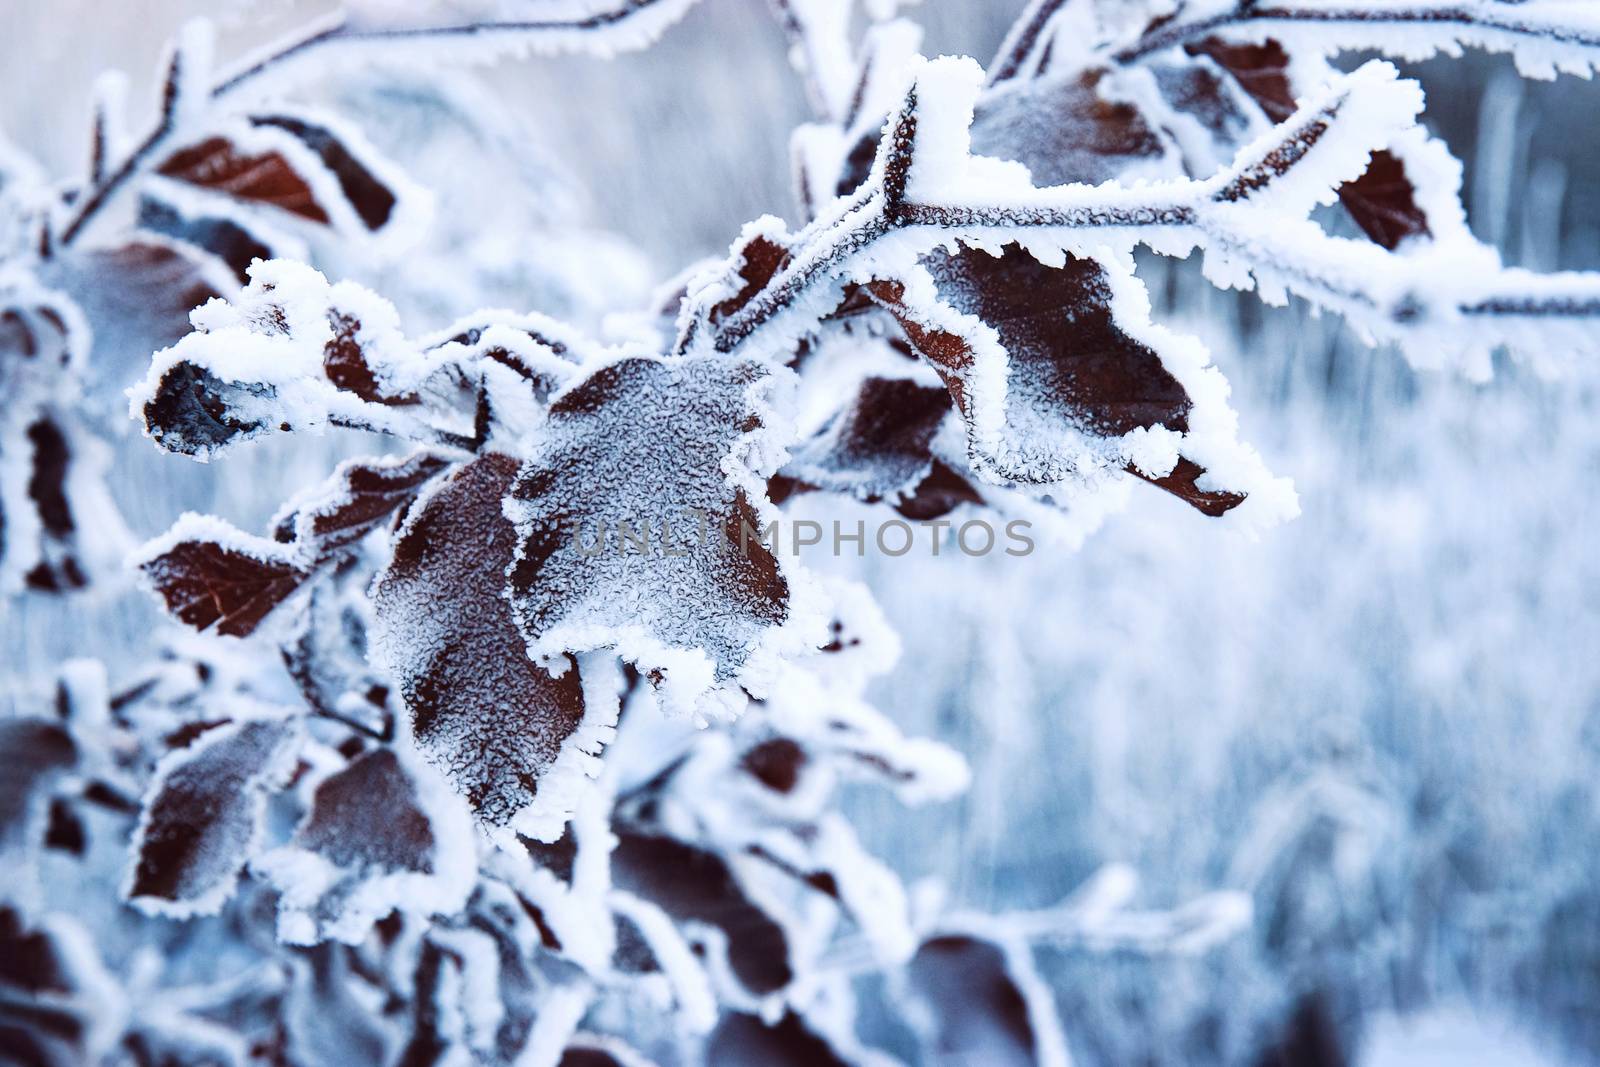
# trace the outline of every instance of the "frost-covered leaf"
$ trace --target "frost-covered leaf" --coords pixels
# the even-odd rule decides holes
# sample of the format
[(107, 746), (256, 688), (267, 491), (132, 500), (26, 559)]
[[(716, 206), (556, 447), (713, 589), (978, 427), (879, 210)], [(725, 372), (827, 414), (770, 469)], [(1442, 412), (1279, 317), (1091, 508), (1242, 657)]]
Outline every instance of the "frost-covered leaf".
[(612, 857), (612, 880), (617, 887), (651, 901), (679, 922), (692, 921), (716, 926), (726, 938), (727, 962), (734, 977), (751, 993), (760, 996), (782, 989), (794, 976), (785, 928), (751, 900), (727, 862), (715, 853), (667, 836), (623, 831)]
[(543, 399), (573, 372), (566, 333), (537, 315), (504, 316), (449, 330), (436, 339), (413, 340), (403, 336), (395, 307), (369, 291), (346, 281), (331, 286), (319, 272), (287, 260), (253, 264), (250, 284), (231, 304), (216, 300), (194, 313), (196, 331), (155, 356), (145, 380), (130, 391), (133, 411), (160, 446), (204, 459), (238, 442), (272, 432), (303, 430), (319, 432), (329, 426), (365, 429), (458, 448), (478, 448), (501, 421), (521, 432), (542, 412)]
[[(1339, 187), (1339, 198), (1352, 218), (1373, 241), (1393, 251), (1408, 237), (1427, 236), (1430, 232), (1427, 215), (1417, 203), (1417, 192), (1408, 178), (1405, 163), (1390, 150), (1375, 151), (1365, 172)], [(1232, 44), (1217, 38), (1208, 38), (1189, 46), (1188, 51), (1212, 58), (1235, 79), (1274, 122), (1282, 122), (1295, 112), (1295, 95), (1290, 83), (1290, 59), (1279, 42), (1269, 39), (1259, 44)]]
[(688, 707), (713, 686), (761, 687), (779, 654), (811, 646), (805, 590), (794, 572), (759, 541), (768, 509), (762, 492), (784, 430), (773, 422), (774, 371), (759, 361), (713, 357), (674, 359), (627, 357), (605, 365), (553, 398), (544, 432), (532, 447), (505, 504), (521, 540), (508, 578), (518, 624), (536, 656), (611, 647), (644, 672), (661, 671), (675, 707)]
[(1171, 176), (1178, 169), (1160, 132), (1150, 126), (1134, 104), (1106, 99), (1101, 89), (1105, 71), (1093, 71), (1026, 81), (1011, 81), (981, 96), (971, 126), (972, 152), (980, 155), (1019, 162), (1027, 166), (1035, 186), (1043, 187), (1078, 182), (1094, 184), (1109, 180)]
[(392, 170), (354, 131), (329, 118), (279, 113), (251, 116), (219, 132), (176, 150), (153, 168), (162, 178), (248, 204), (270, 207), (312, 222), (347, 231), (379, 231), (396, 215), (402, 190)]
[(155, 356), (145, 381), (130, 392), (135, 414), (162, 448), (204, 458), (238, 441), (273, 431), (348, 425), (427, 438), (429, 429), (405, 409), (418, 403), (413, 391), (430, 368), (400, 332), (393, 306), (348, 282), (330, 286), (319, 273), (298, 264), (275, 260), (251, 268), (252, 283), (231, 304), (215, 300), (194, 313), (196, 332)]
[(435, 491), (414, 506), (394, 545), (393, 559), (375, 583), (374, 650), (398, 682), (420, 753), (444, 773), (485, 825), (548, 840), (558, 836), (616, 720), (617, 699), (604, 662), (562, 656), (558, 674), (531, 660), (502, 590), (517, 545), (517, 533), (502, 513), (502, 502), (517, 475), (518, 461), (501, 453), (488, 453), (452, 473)]
[(1128, 275), (1093, 260), (1069, 258), (1060, 268), (1048, 267), (1013, 245), (997, 256), (971, 249), (933, 253), (922, 261), (925, 273), (902, 282), (877, 282), (870, 291), (899, 318), (912, 344), (942, 376), (967, 423), (973, 468), (993, 478), (1047, 486), (1073, 479), (1089, 483), (1123, 469), (1167, 489), (1206, 514), (1220, 515), (1243, 503), (1246, 494), (1215, 477), (1196, 483), (1206, 472), (1188, 454), (1192, 429), (1217, 440), (1196, 442), (1199, 450), (1234, 451), (1233, 463), (1249, 463), (1251, 457), (1231, 440), (1234, 420), (1225, 403), (1226, 387), (1197, 344), (1150, 324), (1142, 288)]
[(103, 479), (108, 462), (105, 446), (88, 433), (73, 407), (82, 387), (82, 373), (89, 331), (78, 308), (63, 293), (44, 289), (24, 275), (0, 276), (0, 458), (0, 595), (24, 588), (45, 593), (78, 590), (116, 567), (125, 548), (126, 533), (113, 507)]
[(252, 869), (279, 889), (279, 936), (288, 943), (309, 944), (329, 938), (354, 944), (364, 939), (374, 922), (394, 909), (446, 915), (465, 905), (476, 871), (471, 827), (464, 808), (427, 769), (412, 765), (393, 748), (379, 748), (364, 754), (317, 786), (309, 811), (289, 844), (254, 859)]
[(400, 459), (364, 459), (345, 462), (323, 484), (290, 501), (274, 525), (278, 540), (294, 544), (302, 555), (318, 563), (358, 541), (408, 507), (430, 480), (450, 465), (443, 456), (423, 450)]
[(211, 629), (228, 636), (244, 636), (253, 632), (275, 607), (294, 594), (312, 575), (298, 563), (291, 546), (242, 533), (210, 517), (186, 515), (166, 537), (146, 547), (138, 566), (172, 615), (197, 630)]
[(1070, 1062), (1049, 989), (1040, 982), (1026, 958), (1026, 950), (963, 934), (944, 934), (925, 941), (908, 966), (907, 977), (914, 1003), (912, 1019), (923, 1041), (924, 1054), (932, 1061), (981, 1063), (998, 1067), (1063, 1067)]
[[(935, 476), (934, 438), (952, 407), (947, 390), (906, 378), (871, 377), (863, 381), (855, 396), (818, 435), (798, 448), (782, 475), (809, 487), (848, 493), (866, 501), (887, 500), (899, 504), (904, 498), (920, 496), (921, 487)], [(958, 492), (944, 495), (946, 502), (964, 495)], [(977, 500), (975, 492), (964, 498)]]
[(293, 769), (303, 732), (297, 719), (278, 713), (259, 713), (207, 731), (187, 747), (167, 754), (157, 767), (131, 847), (132, 856), (123, 895), (145, 912), (181, 917), (216, 912), (233, 892), (239, 874), (259, 845), (267, 795), (282, 785)]
[[(305, 243), (262, 220), (238, 218), (223, 205), (189, 202), (181, 198), (165, 198), (153, 190), (141, 194), (138, 216), (139, 228), (203, 250), (226, 265), (240, 284), (249, 284), (249, 266), (255, 261), (282, 258), (308, 258), (309, 251)], [(162, 339), (161, 346), (175, 342), (183, 330), (174, 330), (172, 336)], [(195, 303), (203, 303), (210, 294)]]
[(42, 719), (27, 717), (0, 718), (0, 765), (6, 769), (0, 780), (0, 902), (21, 904), (34, 888), (27, 883), (37, 864), (37, 854), (51, 826), (51, 790), (60, 776), (76, 766), (79, 756), (76, 744), (64, 726)]
[(327, 481), (292, 500), (275, 524), (275, 539), (251, 536), (209, 516), (186, 514), (165, 535), (142, 548), (136, 564), (172, 614), (197, 630), (212, 629), (229, 636), (245, 636), (255, 631), (268, 615), (321, 571), (347, 555), (352, 546), (414, 500), (425, 484), (448, 466), (442, 457), (423, 451), (402, 459), (365, 459), (345, 462)]

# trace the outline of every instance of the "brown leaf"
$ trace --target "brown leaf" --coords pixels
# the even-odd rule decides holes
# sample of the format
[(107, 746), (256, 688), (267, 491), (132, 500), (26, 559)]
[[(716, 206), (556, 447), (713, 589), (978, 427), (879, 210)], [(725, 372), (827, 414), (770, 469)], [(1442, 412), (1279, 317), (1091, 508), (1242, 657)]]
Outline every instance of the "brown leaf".
[[(349, 210), (367, 231), (379, 230), (390, 220), (398, 202), (396, 194), (377, 174), (374, 162), (364, 160), (333, 130), (324, 124), (293, 115), (277, 114), (250, 117), (251, 142), (261, 142), (259, 146), (241, 147), (236, 137), (218, 133), (174, 152), (156, 167), (156, 172), (168, 178), (252, 204), (268, 206), (324, 226), (335, 223), (329, 205), (318, 200), (317, 187), (336, 184)], [(303, 146), (315, 161), (291, 158), (290, 145)], [(325, 173), (314, 177), (302, 171), (308, 166), (320, 167)], [(271, 147), (276, 140), (282, 147)]]
[(326, 225), (330, 220), (326, 210), (317, 202), (310, 184), (279, 152), (249, 153), (238, 148), (226, 137), (213, 136), (176, 152), (156, 167), (157, 174), (243, 200), (276, 207), (314, 222)]
[[(1115, 441), (1134, 429), (1161, 426), (1179, 433), (1187, 433), (1190, 399), (1155, 351), (1122, 331), (1112, 313), (1110, 289), (1102, 268), (1092, 260), (1070, 258), (1062, 268), (1047, 267), (1013, 244), (999, 257), (971, 249), (933, 253), (924, 262), (944, 307), (980, 320), (994, 331), (1005, 358), (1006, 396), (1000, 416), (1003, 441), (997, 450), (976, 444), (973, 461), (1007, 480), (1044, 485), (1106, 467), (1126, 467)], [(879, 281), (869, 291), (900, 320), (913, 345), (943, 377), (960, 413), (971, 423), (979, 419), (984, 398), (969, 394), (979, 361), (990, 360), (986, 338), (961, 336), (930, 325), (930, 314), (908, 305), (903, 284)], [(1238, 494), (1201, 492), (1178, 476), (1151, 480), (1209, 514), (1221, 514), (1243, 500)]]
[(396, 195), (374, 172), (371, 164), (360, 159), (342, 139), (326, 126), (299, 117), (287, 115), (254, 116), (251, 120), (256, 127), (273, 127), (287, 131), (316, 153), (324, 166), (334, 175), (345, 198), (369, 230), (377, 230), (387, 223), (397, 203)]
[(784, 473), (808, 484), (831, 491), (848, 492), (864, 500), (900, 499), (929, 475), (933, 461), (931, 447), (935, 433), (952, 408), (949, 393), (945, 389), (906, 379), (871, 377), (863, 381), (854, 398), (815, 437), (794, 449), (794, 457)]
[[(1426, 213), (1417, 204), (1415, 190), (1407, 176), (1404, 163), (1389, 150), (1374, 151), (1366, 172), (1339, 188), (1340, 199), (1347, 212), (1371, 240), (1392, 251), (1407, 237), (1430, 235)], [(1288, 75), (1290, 59), (1280, 42), (1269, 39), (1259, 44), (1234, 44), (1212, 37), (1187, 46), (1188, 53), (1208, 55), (1232, 75), (1273, 122), (1281, 122), (1295, 112), (1295, 95)]]
[(679, 922), (696, 921), (716, 925), (727, 937), (730, 970), (746, 989), (759, 996), (781, 990), (793, 977), (787, 940), (782, 926), (749, 899), (723, 857), (668, 836), (622, 831), (611, 859), (613, 885), (649, 900)]
[(565, 672), (556, 677), (530, 660), (503, 590), (516, 545), (517, 533), (501, 512), (501, 501), (517, 476), (518, 461), (502, 453), (489, 453), (458, 469), (436, 491), (414, 508), (394, 547), (393, 559), (375, 583), (375, 648), (399, 684), (419, 751), (443, 772), (486, 825), (503, 827), (539, 800), (540, 778), (555, 766), (565, 743), (584, 719), (585, 703), (577, 665), (568, 660)]
[(934, 1024), (927, 1056), (950, 1062), (984, 1063), (987, 1067), (1032, 1067), (1043, 1060), (1028, 995), (1014, 978), (1005, 952), (994, 943), (965, 935), (944, 935), (925, 941), (907, 966), (912, 993), (923, 1002)]
[[(594, 647), (601, 634), (612, 635), (625, 658), (658, 667), (659, 647), (703, 652), (718, 684), (736, 678), (760, 641), (789, 619), (790, 582), (759, 536), (760, 521), (751, 500), (753, 473), (745, 480), (730, 477), (723, 464), (748, 436), (764, 432), (752, 396), (766, 385), (771, 371), (755, 360), (703, 357), (678, 360), (627, 358), (603, 367), (553, 401), (544, 433), (513, 486), (507, 506), (522, 539), (517, 559), (508, 576), (519, 626), (532, 644), (544, 639), (552, 650), (567, 647), (563, 627), (580, 629), (583, 647)], [(630, 530), (645, 542), (623, 541)]]
[(291, 511), (276, 524), (279, 541), (294, 540), (307, 554), (322, 562), (361, 539), (415, 499), (426, 484), (450, 465), (441, 455), (422, 450), (402, 459), (363, 459), (344, 463), (325, 483), (294, 503)]
[[(464, 904), (471, 879), (473, 852), (470, 826), (458, 808), (453, 815), (433, 803), (414, 772), (392, 748), (379, 748), (362, 755), (318, 784), (308, 811), (289, 844), (256, 860), (252, 869), (279, 888), (280, 937), (305, 945), (330, 938), (355, 944), (365, 937), (373, 923), (400, 905), (419, 912)], [(306, 890), (304, 872), (312, 864), (328, 874), (312, 896)]]
[(123, 895), (149, 911), (183, 916), (216, 912), (232, 892), (238, 875), (260, 842), (266, 795), (288, 780), (301, 737), (297, 719), (260, 716), (209, 730), (191, 745), (168, 754), (159, 765), (144, 802), (144, 810), (131, 846), (133, 860)]
[(1007, 82), (980, 98), (971, 128), (972, 153), (1019, 162), (1029, 167), (1035, 185), (1041, 187), (1077, 182), (1093, 184), (1124, 176), (1130, 167), (1161, 163), (1168, 153), (1160, 137), (1133, 105), (1104, 100), (1096, 89), (1105, 72), (1093, 70), (1074, 76)]
[(209, 540), (185, 540), (139, 564), (144, 575), (162, 597), (170, 614), (198, 630), (216, 629), (218, 633), (239, 637), (251, 634), (272, 609), (290, 596), (310, 577), (310, 572), (295, 564), (287, 547), (275, 553), (263, 546), (231, 547)]

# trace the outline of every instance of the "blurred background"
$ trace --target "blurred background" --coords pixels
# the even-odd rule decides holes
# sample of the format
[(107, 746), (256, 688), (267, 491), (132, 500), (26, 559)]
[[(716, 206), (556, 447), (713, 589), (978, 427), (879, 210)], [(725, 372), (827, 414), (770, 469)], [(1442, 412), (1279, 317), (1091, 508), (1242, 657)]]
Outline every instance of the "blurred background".
[[(1140, 904), (1168, 907), (1215, 887), (1244, 889), (1256, 903), (1248, 933), (1198, 959), (1046, 951), (1044, 964), (1078, 1061), (1092, 1064), (1561, 1065), (1600, 1062), (1600, 538), (1600, 410), (1593, 367), (1553, 380), (1507, 364), (1486, 384), (1411, 370), (1395, 351), (1367, 349), (1339, 323), (1210, 289), (1190, 262), (1140, 262), (1164, 321), (1205, 338), (1232, 387), (1244, 434), (1300, 492), (1303, 516), (1253, 542), (1225, 533), (1163, 493), (1141, 492), (1079, 550), (1014, 557), (812, 560), (867, 579), (905, 641), (903, 660), (872, 694), (904, 729), (954, 743), (973, 763), (974, 789), (960, 802), (912, 812), (864, 793), (853, 801), (862, 838), (910, 879), (938, 878), (956, 902), (985, 910), (1049, 905), (1107, 861), (1127, 862), (1141, 874)], [(786, 140), (808, 111), (764, 3), (708, 0), (651, 51), (610, 61), (528, 58), (471, 73), (503, 113), (500, 172), (434, 147), (413, 171), (438, 194), (442, 224), (461, 243), (499, 232), (505, 284), (490, 302), (541, 310), (625, 310), (694, 259), (723, 252), (744, 221), (767, 212), (794, 218)], [(1409, 67), (1428, 90), (1428, 123), (1466, 163), (1465, 199), (1474, 231), (1517, 265), (1600, 269), (1600, 87), (1583, 81), (1523, 82), (1505, 59), (1472, 55)], [(165, 40), (191, 14), (218, 17), (225, 60), (318, 11), (312, 3), (13, 1), (0, 10), (0, 132), (59, 176), (79, 173), (86, 155), (90, 82), (107, 67), (128, 71), (133, 125), (152, 114), (153, 75)], [(105, 366), (103, 411), (116, 453), (114, 490), (137, 536), (157, 534), (187, 507), (256, 527), (343, 442), (247, 449), (211, 471), (153, 451), (117, 409), (148, 353), (128, 351)], [(147, 654), (159, 635), (153, 602), (132, 590), (92, 601), (8, 604), (0, 635), (7, 684), (20, 687), (67, 655), (102, 655), (115, 673)], [(1021, 0), (924, 0), (925, 52), (991, 56)], [(615, 235), (617, 272), (575, 294), (526, 282), (575, 245), (520, 226), (531, 211)], [(408, 275), (398, 264), (396, 295), (414, 332), (474, 309), (472, 286)], [(354, 115), (375, 143), (409, 164), (404, 108), (366, 107)], [(370, 77), (310, 89), (324, 102), (375, 91)], [(485, 195), (484, 184), (509, 169), (522, 184)]]

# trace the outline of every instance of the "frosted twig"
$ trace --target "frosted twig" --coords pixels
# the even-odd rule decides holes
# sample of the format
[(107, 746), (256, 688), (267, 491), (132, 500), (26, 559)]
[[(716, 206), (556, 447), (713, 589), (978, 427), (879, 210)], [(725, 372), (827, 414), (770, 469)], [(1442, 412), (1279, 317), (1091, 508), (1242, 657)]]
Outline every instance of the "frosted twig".
[[(1504, 269), (1489, 248), (1450, 244), (1417, 256), (1396, 256), (1372, 244), (1330, 237), (1305, 217), (1312, 205), (1330, 202), (1341, 184), (1361, 175), (1370, 154), (1412, 127), (1422, 99), (1414, 83), (1395, 81), (1393, 68), (1377, 62), (1339, 79), (1255, 143), (1242, 148), (1231, 167), (1206, 180), (1177, 179), (1127, 186), (1114, 182), (1036, 188), (1017, 167), (970, 155), (966, 127), (977, 90), (976, 68), (969, 62), (940, 60), (925, 65), (887, 129), (870, 179), (792, 238), (783, 265), (734, 312), (717, 319), (708, 305), (691, 309), (679, 346), (684, 349), (708, 332), (717, 351), (732, 353), (782, 316), (801, 334), (837, 305), (837, 299), (806, 299), (815, 289), (887, 277), (928, 250), (957, 241), (990, 248), (1016, 241), (1040, 258), (1124, 255), (1141, 243), (1162, 254), (1181, 255), (1202, 247), (1213, 281), (1245, 288), (1257, 285), (1270, 302), (1288, 291), (1347, 317), (1371, 336), (1405, 341), (1460, 319), (1537, 320), (1545, 325), (1600, 317), (1600, 274), (1541, 275)], [(920, 102), (932, 86), (940, 96), (936, 108)], [(705, 303), (716, 304), (726, 293), (713, 285)], [(737, 274), (742, 251), (722, 271)], [(1497, 334), (1489, 344), (1511, 340)]]
[[(648, 46), (697, 0), (610, 0), (610, 6), (582, 15), (542, 20), (480, 21), (422, 26), (366, 26), (346, 15), (339, 15), (286, 42), (278, 43), (202, 91), (210, 104), (235, 95), (270, 74), (277, 74), (310, 56), (336, 49), (357, 50), (364, 46), (390, 46), (416, 41), (466, 41), (508, 46), (549, 54), (583, 52), (604, 53)], [(72, 244), (89, 224), (183, 129), (179, 106), (193, 90), (184, 85), (193, 78), (191, 52), (180, 46), (174, 49), (163, 88), (163, 108), (155, 127), (113, 167), (97, 158), (90, 184), (61, 228), (61, 244)]]

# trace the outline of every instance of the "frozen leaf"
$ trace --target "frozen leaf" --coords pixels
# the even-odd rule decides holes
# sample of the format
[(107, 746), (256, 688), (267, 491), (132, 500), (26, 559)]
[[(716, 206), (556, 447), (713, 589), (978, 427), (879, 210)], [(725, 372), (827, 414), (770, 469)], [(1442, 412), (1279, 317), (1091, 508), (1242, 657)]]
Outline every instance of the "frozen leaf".
[(1078, 182), (1096, 184), (1109, 180), (1170, 176), (1177, 168), (1163, 139), (1133, 104), (1106, 99), (1101, 90), (1104, 72), (1096, 71), (1030, 81), (1012, 81), (983, 95), (978, 102), (971, 127), (971, 146), (975, 154), (1022, 163), (1028, 167), (1034, 185), (1042, 187)]
[(275, 540), (252, 536), (211, 517), (186, 513), (166, 535), (143, 547), (136, 563), (171, 614), (198, 630), (211, 629), (229, 636), (245, 636), (255, 631), (271, 612), (325, 568), (346, 557), (355, 544), (414, 500), (425, 484), (448, 465), (443, 458), (425, 451), (400, 459), (365, 459), (345, 462), (326, 482), (292, 500), (275, 524)]
[(252, 869), (279, 889), (279, 936), (288, 943), (311, 944), (328, 938), (356, 945), (365, 938), (373, 923), (397, 908), (420, 913), (449, 914), (464, 906), (476, 872), (471, 826), (460, 803), (426, 769), (412, 766), (393, 748), (379, 748), (362, 755), (316, 787), (310, 810), (289, 844), (254, 859)]
[[(140, 228), (201, 249), (225, 263), (241, 285), (249, 282), (248, 268), (254, 261), (281, 258), (305, 258), (310, 254), (305, 243), (256, 218), (233, 217), (226, 207), (207, 203), (192, 204), (181, 198), (165, 198), (153, 191), (141, 195), (138, 218)], [(162, 339), (161, 347), (177, 340), (183, 330), (174, 330), (172, 336)], [(206, 294), (197, 304), (217, 294)]]
[(279, 152), (267, 148), (251, 153), (242, 150), (224, 137), (212, 137), (179, 150), (156, 167), (157, 174), (243, 200), (269, 205), (323, 224), (329, 221), (326, 211), (317, 203), (310, 184)]
[(629, 357), (605, 365), (553, 398), (544, 432), (528, 454), (505, 505), (521, 540), (508, 577), (516, 618), (532, 654), (544, 657), (611, 646), (643, 672), (662, 671), (674, 706), (688, 707), (708, 689), (736, 682), (758, 689), (777, 656), (811, 646), (808, 618), (795, 574), (760, 541), (768, 510), (763, 490), (784, 430), (773, 422), (774, 371), (758, 361), (712, 357), (660, 359)]
[(399, 211), (401, 195), (409, 188), (356, 132), (333, 120), (294, 114), (255, 115), (179, 149), (155, 166), (155, 173), (172, 182), (247, 205), (277, 209), (305, 221), (333, 227), (345, 233), (376, 232), (387, 226)]
[(352, 545), (408, 507), (433, 477), (445, 470), (449, 464), (443, 456), (421, 450), (401, 459), (364, 459), (345, 462), (323, 484), (290, 501), (274, 525), (279, 540), (293, 544), (303, 557), (314, 563), (322, 562)]
[(872, 377), (863, 381), (854, 399), (815, 437), (798, 448), (783, 474), (810, 487), (849, 493), (869, 502), (886, 499), (896, 503), (918, 493), (919, 487), (934, 475), (933, 439), (952, 408), (948, 391), (910, 379)]
[(1244, 502), (1243, 492), (1195, 485), (1204, 471), (1183, 455), (1196, 403), (1180, 376), (1204, 389), (1201, 396), (1219, 406), (1202, 417), (1225, 433), (1233, 428), (1225, 403), (1226, 388), (1195, 344), (1151, 325), (1142, 312), (1143, 292), (1131, 276), (1114, 274), (1095, 260), (1069, 258), (1061, 267), (1051, 269), (1013, 245), (997, 256), (974, 250), (932, 254), (924, 260), (925, 275), (908, 284), (879, 281), (870, 290), (900, 319), (911, 342), (944, 379), (967, 424), (973, 468), (993, 478), (1043, 485), (1078, 479), (1091, 482), (1111, 471), (1126, 470), (1161, 486), (1207, 514), (1220, 515)]
[(190, 514), (183, 517), (165, 537), (146, 546), (138, 566), (172, 615), (193, 628), (237, 637), (251, 634), (277, 606), (296, 592), (311, 576), (311, 571), (298, 563), (291, 546), (242, 533), (212, 518)]
[(520, 434), (543, 413), (543, 399), (573, 372), (565, 333), (537, 315), (507, 316), (448, 331), (436, 339), (414, 341), (402, 335), (395, 307), (369, 291), (346, 281), (331, 286), (319, 272), (293, 262), (273, 261), (250, 267), (251, 284), (230, 304), (216, 300), (194, 313), (196, 332), (155, 356), (145, 380), (130, 392), (132, 409), (158, 444), (171, 451), (206, 458), (237, 442), (272, 432), (343, 427), (365, 429), (463, 449), (480, 448), (498, 423), (507, 422)]
[(259, 845), (267, 795), (282, 785), (292, 771), (302, 735), (298, 720), (276, 713), (241, 718), (206, 732), (187, 747), (169, 753), (157, 767), (132, 844), (132, 858), (123, 895), (145, 912), (179, 917), (216, 913), (232, 893), (239, 874)]
[(36, 866), (38, 849), (44, 844), (47, 831), (51, 829), (52, 790), (57, 779), (78, 764), (78, 749), (66, 728), (44, 719), (14, 717), (0, 720), (0, 765), (6, 769), (0, 780), (0, 901), (13, 904), (32, 903), (19, 898), (32, 896), (34, 887), (27, 884)]
[(157, 443), (168, 450), (205, 458), (233, 443), (268, 432), (345, 425), (429, 439), (431, 428), (416, 415), (405, 410), (418, 404), (414, 391), (434, 367), (402, 336), (393, 306), (349, 282), (330, 286), (319, 273), (298, 264), (274, 260), (251, 267), (252, 283), (231, 304), (215, 300), (193, 314), (196, 331), (155, 356), (145, 381), (130, 392), (133, 409)]
[(531, 660), (502, 591), (518, 538), (500, 505), (517, 475), (517, 460), (491, 452), (459, 469), (414, 507), (395, 542), (392, 561), (375, 582), (375, 653), (398, 682), (418, 748), (450, 781), (485, 825), (545, 840), (558, 837), (616, 720), (617, 700), (602, 661), (578, 663), (565, 655), (556, 673)]
[(908, 966), (907, 979), (916, 1002), (913, 1019), (924, 1042), (924, 1054), (935, 1061), (983, 1063), (995, 1067), (1065, 1067), (1069, 1059), (1049, 991), (1033, 973), (1023, 948), (1009, 948), (982, 938), (960, 934), (942, 934), (924, 942)]
[(730, 866), (718, 855), (670, 837), (624, 831), (612, 856), (612, 879), (616, 886), (654, 903), (676, 920), (708, 923), (718, 928), (727, 938), (727, 961), (734, 977), (752, 993), (761, 996), (784, 988), (793, 976), (785, 928), (749, 899)]
[(814, 1030), (802, 1016), (789, 1010), (771, 1026), (756, 1016), (734, 1013), (727, 1014), (709, 1039), (705, 1062), (712, 1067), (850, 1067), (854, 1061), (842, 1057), (828, 1040)]

